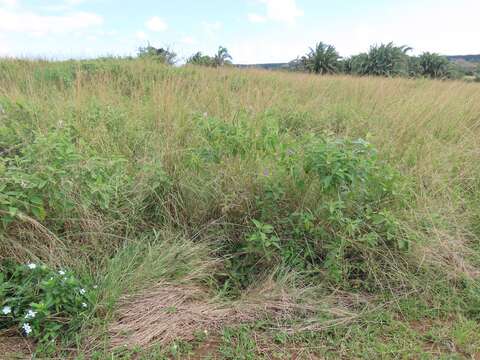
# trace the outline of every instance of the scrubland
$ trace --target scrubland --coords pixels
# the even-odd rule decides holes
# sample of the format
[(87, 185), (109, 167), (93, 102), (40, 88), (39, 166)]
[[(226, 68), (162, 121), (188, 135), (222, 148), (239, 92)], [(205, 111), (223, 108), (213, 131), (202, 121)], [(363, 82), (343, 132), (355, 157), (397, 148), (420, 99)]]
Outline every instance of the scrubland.
[[(13, 313), (0, 315), (3, 339), (25, 339), (24, 346), (11, 346), (10, 352), (36, 351), (49, 357), (96, 358), (216, 358), (235, 359), (278, 358), (473, 358), (480, 356), (480, 84), (420, 79), (312, 75), (227, 68), (168, 67), (149, 60), (109, 60), (74, 62), (0, 60), (0, 217), (0, 257), (4, 260), (0, 288), (0, 305), (12, 307)], [(23, 310), (32, 307), (38, 312), (31, 335), (25, 337)], [(79, 288), (88, 292), (54, 306), (55, 299)], [(70, 274), (72, 280), (47, 283), (59, 272)]]

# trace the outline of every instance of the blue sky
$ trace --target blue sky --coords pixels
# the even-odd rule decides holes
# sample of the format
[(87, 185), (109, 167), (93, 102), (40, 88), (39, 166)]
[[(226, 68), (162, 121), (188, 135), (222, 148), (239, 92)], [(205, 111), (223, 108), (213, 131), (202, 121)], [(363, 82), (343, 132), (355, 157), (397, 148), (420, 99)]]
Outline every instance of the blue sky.
[(446, 54), (480, 53), (480, 29), (478, 17), (480, 13), (480, 0), (257, 0), (138, 0), (134, 1), (100, 0), (0, 0), (0, 56), (20, 56), (53, 58), (92, 57), (100, 55), (133, 55), (138, 47), (150, 43), (156, 47), (169, 46), (184, 58), (197, 51), (212, 54), (220, 44), (226, 46), (237, 63), (278, 62), (288, 61), (306, 52), (315, 42), (322, 41), (335, 45), (342, 56), (346, 56), (367, 50), (370, 44), (393, 41), (400, 45), (406, 44), (414, 48), (415, 52), (430, 51)]

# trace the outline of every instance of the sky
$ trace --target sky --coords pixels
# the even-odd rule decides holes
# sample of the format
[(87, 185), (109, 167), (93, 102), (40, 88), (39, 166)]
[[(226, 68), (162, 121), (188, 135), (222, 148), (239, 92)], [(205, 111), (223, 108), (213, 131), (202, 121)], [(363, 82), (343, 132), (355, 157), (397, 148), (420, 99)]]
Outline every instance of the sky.
[(169, 47), (175, 51), (183, 61), (197, 50), (207, 54), (214, 54), (219, 45), (227, 47), (235, 63), (253, 63), (286, 62), (307, 52), (309, 47), (320, 41), (334, 45), (343, 57), (368, 50), (370, 45), (390, 42), (413, 47), (415, 54), (425, 51), (436, 52), (446, 55), (463, 54), (480, 54), (480, 0), (230, 0), (138, 0), (132, 1), (104, 0), (0, 0), (0, 56), (10, 56), (54, 59), (79, 58), (113, 55), (135, 55), (139, 46)]

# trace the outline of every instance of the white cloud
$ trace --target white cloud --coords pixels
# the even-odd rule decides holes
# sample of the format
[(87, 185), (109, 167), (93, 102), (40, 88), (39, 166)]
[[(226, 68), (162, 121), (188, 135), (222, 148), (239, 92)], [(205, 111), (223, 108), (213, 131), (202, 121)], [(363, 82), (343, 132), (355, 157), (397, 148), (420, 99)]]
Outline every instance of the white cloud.
[(264, 16), (254, 13), (249, 13), (248, 15), (248, 19), (250, 22), (257, 23), (261, 23), (266, 21), (266, 18)]
[(16, 0), (0, 0), (0, 7), (12, 8), (17, 6), (18, 5), (18, 1)]
[(265, 17), (269, 20), (277, 21), (286, 23), (291, 24), (295, 23), (297, 18), (303, 16), (304, 12), (297, 5), (295, 0), (256, 0), (266, 5), (266, 15)]
[(147, 20), (145, 24), (148, 29), (155, 32), (160, 32), (165, 31), (168, 27), (167, 23), (163, 20), (157, 16), (154, 16)]
[(103, 22), (103, 18), (95, 13), (83, 12), (73, 12), (68, 14), (51, 16), (41, 15), (29, 11), (22, 12), (12, 11), (5, 9), (0, 9), (0, 31), (24, 33), (38, 35), (42, 34), (45, 35), (51, 33), (66, 33), (81, 29), (88, 29), (95, 26), (100, 26)]
[(135, 33), (137, 39), (142, 40), (146, 40), (147, 38), (147, 34), (143, 31), (137, 31), (136, 34)]

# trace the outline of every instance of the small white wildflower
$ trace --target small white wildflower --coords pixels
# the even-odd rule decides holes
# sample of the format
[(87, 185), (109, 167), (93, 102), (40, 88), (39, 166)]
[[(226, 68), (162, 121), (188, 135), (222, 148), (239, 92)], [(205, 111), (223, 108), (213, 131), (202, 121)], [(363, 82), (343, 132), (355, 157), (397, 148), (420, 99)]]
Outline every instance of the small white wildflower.
[(22, 180), (20, 182), (21, 187), (25, 189), (26, 187), (27, 189), (28, 183), (26, 181)]
[(4, 306), (2, 310), (2, 313), (5, 315), (7, 315), (11, 313), (11, 307), (9, 306)]
[(59, 120), (57, 124), (58, 127), (61, 128), (63, 127), (64, 123), (62, 120)]
[(83, 295), (86, 293), (86, 290), (82, 288), (82, 289), (79, 290), (80, 294)]
[(58, 273), (63, 276), (64, 274), (65, 276), (65, 271), (61, 270), (58, 272)]
[(32, 270), (36, 268), (38, 266), (36, 264), (32, 263), (31, 263), (27, 265), (28, 268)]
[(25, 319), (32, 319), (36, 316), (37, 312), (30, 309), (25, 316)]
[(29, 335), (32, 331), (32, 330), (31, 326), (27, 323), (24, 323), (22, 327), (26, 335)]
[(97, 289), (98, 287), (99, 286), (95, 285), (94, 284), (93, 289)]
[(83, 308), (87, 308), (89, 306), (84, 302), (83, 301), (82, 306)]

